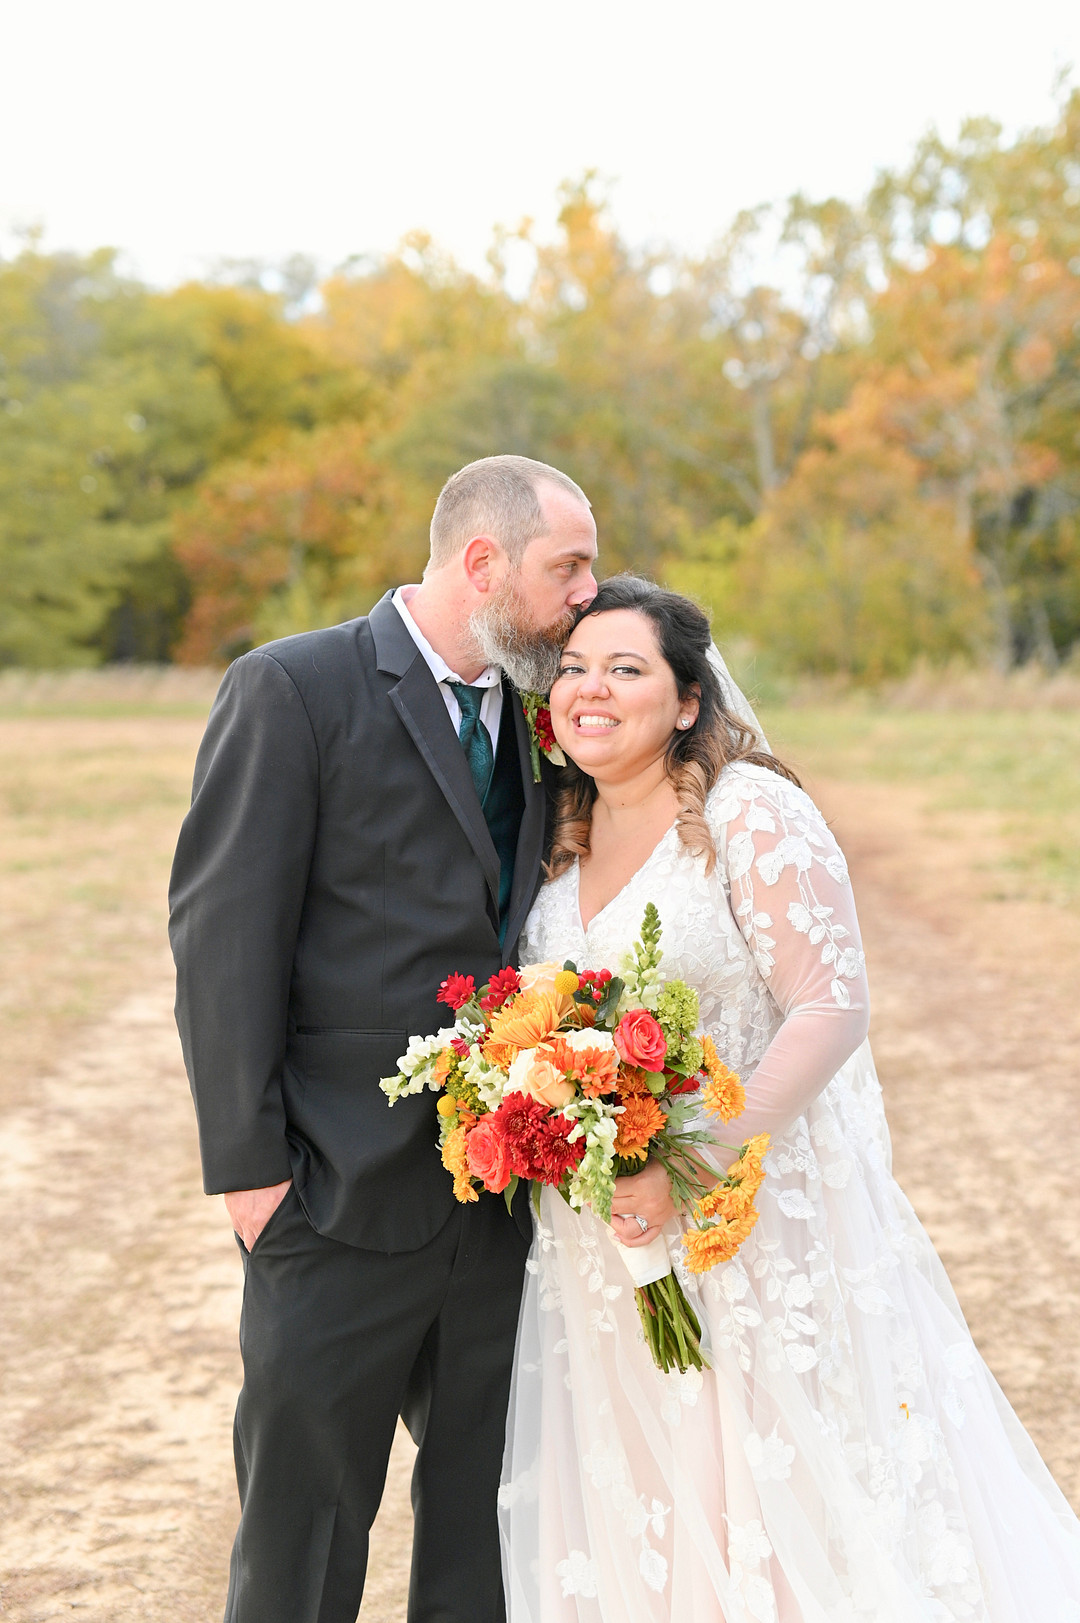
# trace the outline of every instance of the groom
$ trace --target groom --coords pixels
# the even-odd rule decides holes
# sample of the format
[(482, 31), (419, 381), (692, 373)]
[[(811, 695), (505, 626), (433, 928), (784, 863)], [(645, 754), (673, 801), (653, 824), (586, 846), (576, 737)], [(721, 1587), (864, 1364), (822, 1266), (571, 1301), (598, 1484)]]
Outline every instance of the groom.
[(495, 1507), (526, 1238), (497, 1198), (459, 1207), (436, 1152), (436, 1118), (430, 1093), (388, 1109), (377, 1080), (394, 1072), (409, 1035), (434, 1031), (450, 1018), (434, 994), (452, 970), (484, 980), (515, 957), (518, 934), (540, 883), (547, 795), (533, 780), (523, 708), (503, 672), (524, 688), (547, 689), (575, 609), (594, 597), (595, 528), (586, 496), (561, 472), (525, 458), (502, 455), (471, 464), (449, 479), (436, 504), (423, 583), (385, 596), (366, 618), (262, 646), (230, 666), (209, 719), (173, 870), (171, 932), (178, 973), (177, 1016), (198, 1117), (206, 1191), (223, 1193), (244, 1257), (243, 1386), (235, 1419), (235, 1455), (242, 1510), (232, 1561), (225, 1623), (355, 1623), (396, 1420), (402, 1414), (417, 1444), (409, 1623), (495, 1623), (504, 1616)]

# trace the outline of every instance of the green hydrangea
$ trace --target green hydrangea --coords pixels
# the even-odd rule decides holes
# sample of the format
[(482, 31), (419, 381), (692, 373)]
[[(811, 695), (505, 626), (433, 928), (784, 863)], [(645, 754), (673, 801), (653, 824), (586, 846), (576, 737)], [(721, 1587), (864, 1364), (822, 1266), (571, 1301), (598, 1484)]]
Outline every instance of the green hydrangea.
[(664, 985), (660, 990), (657, 1003), (656, 1017), (668, 1042), (668, 1063), (691, 1074), (700, 1068), (704, 1056), (700, 1040), (692, 1034), (699, 1021), (699, 1002), (697, 992), (680, 980)]
[(702, 1044), (696, 1036), (689, 1036), (677, 1051), (673, 1048), (669, 1049), (672, 1065), (680, 1068), (689, 1076), (701, 1070), (704, 1057)]
[(684, 1035), (694, 1032), (699, 1020), (699, 1005), (698, 992), (681, 981), (674, 981), (664, 985), (660, 990), (657, 1001), (656, 1017), (670, 1045), (679, 1043)]

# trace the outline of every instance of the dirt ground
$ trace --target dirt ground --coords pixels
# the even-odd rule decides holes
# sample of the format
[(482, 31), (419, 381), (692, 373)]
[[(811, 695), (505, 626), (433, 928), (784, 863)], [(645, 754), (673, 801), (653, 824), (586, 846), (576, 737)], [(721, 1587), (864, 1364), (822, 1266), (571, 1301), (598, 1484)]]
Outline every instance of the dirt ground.
[[(171, 1018), (170, 966), (163, 944), (145, 945), (127, 971), (127, 990), (95, 1024), (76, 1024), (42, 1073), (9, 1093), (2, 1121), (0, 1389), (0, 1614), (16, 1623), (80, 1615), (97, 1623), (208, 1623), (220, 1617), (235, 1509), (229, 1426), (240, 1372), (235, 1341), (242, 1271), (221, 1203), (200, 1193), (192, 1115)], [(1004, 898), (993, 881), (996, 824), (930, 813), (919, 789), (819, 781), (814, 787), (851, 858), (869, 953), (875, 1002), (873, 1036), (895, 1134), (897, 1171), (947, 1262), (978, 1342), (1074, 1505), (1080, 1506), (1080, 1200), (1074, 1171), (1080, 1163), (1080, 926), (1066, 910)], [(378, 1530), (362, 1623), (396, 1623), (403, 1618), (409, 1537), (407, 1440), (396, 1451)]]

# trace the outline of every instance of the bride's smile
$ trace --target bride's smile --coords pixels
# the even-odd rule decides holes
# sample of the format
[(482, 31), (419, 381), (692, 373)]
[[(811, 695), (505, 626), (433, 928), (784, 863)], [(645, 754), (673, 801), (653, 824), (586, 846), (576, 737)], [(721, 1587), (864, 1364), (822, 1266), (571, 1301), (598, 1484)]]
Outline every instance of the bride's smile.
[(672, 669), (661, 654), (653, 628), (643, 615), (627, 608), (583, 619), (573, 632), (563, 653), (550, 701), (553, 728), (560, 745), (573, 760), (600, 783), (618, 783), (624, 791), (632, 785), (647, 793), (664, 779), (664, 758), (674, 730), (691, 725), (697, 714), (697, 698), (690, 693), (681, 699)]

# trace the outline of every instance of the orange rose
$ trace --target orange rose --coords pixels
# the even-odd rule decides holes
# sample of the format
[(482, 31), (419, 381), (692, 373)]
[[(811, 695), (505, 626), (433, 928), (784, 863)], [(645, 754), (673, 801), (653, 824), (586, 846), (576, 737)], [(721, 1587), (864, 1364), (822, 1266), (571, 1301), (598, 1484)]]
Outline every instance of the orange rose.
[(481, 1179), (486, 1189), (494, 1193), (500, 1193), (507, 1187), (511, 1174), (506, 1142), (498, 1128), (492, 1124), (492, 1117), (486, 1116), (480, 1119), (467, 1137), (466, 1144), (468, 1166), (473, 1175)]
[(553, 961), (544, 962), (523, 966), (518, 973), (521, 990), (526, 992), (531, 991), (555, 995), (555, 976), (562, 971), (562, 965)]
[(541, 1057), (537, 1049), (522, 1050), (509, 1069), (508, 1091), (520, 1091), (550, 1109), (561, 1109), (574, 1098), (576, 1089), (547, 1057)]
[(615, 1044), (626, 1063), (653, 1073), (661, 1071), (667, 1051), (667, 1042), (657, 1020), (646, 1009), (634, 1009), (627, 1012), (620, 1020), (613, 1034)]

